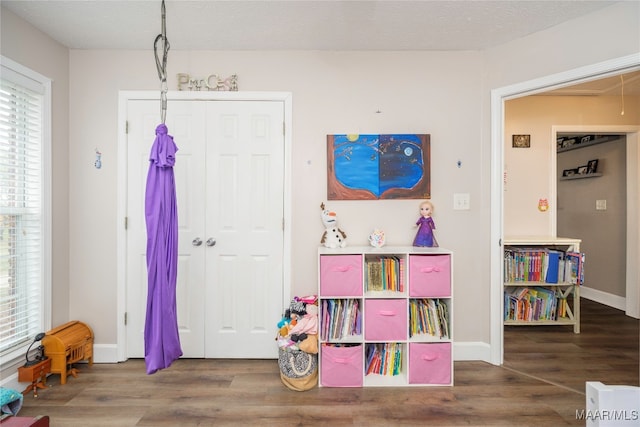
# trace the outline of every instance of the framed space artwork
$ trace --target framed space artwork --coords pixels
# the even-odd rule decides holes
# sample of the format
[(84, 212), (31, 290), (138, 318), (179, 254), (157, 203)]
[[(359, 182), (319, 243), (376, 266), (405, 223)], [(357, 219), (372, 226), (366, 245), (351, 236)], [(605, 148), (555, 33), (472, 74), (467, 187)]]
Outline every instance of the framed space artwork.
[(365, 200), (388, 199), (429, 199), (431, 190), (430, 175), (430, 134), (336, 134), (327, 136), (327, 190), (328, 200)]

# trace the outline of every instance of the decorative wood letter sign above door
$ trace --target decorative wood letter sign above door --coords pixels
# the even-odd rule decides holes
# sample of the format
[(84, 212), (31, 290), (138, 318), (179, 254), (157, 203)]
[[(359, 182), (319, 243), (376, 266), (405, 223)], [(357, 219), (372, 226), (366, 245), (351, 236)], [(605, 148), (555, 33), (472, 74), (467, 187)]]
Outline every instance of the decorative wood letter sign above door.
[(328, 200), (417, 199), (430, 199), (430, 134), (372, 134), (364, 135), (344, 134), (344, 135), (327, 135), (327, 158)]

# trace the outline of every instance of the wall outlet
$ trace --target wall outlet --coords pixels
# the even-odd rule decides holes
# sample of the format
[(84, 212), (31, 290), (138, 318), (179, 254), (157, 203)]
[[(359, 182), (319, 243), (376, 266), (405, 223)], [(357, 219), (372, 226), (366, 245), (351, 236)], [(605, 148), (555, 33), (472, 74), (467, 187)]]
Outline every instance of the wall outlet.
[(607, 208), (606, 204), (606, 200), (596, 200), (596, 210), (606, 210)]

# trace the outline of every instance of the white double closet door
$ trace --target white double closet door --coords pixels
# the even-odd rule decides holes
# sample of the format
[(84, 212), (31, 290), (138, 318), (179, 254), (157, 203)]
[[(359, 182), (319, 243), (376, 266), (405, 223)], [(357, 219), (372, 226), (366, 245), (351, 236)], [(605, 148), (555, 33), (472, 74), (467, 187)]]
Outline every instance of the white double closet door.
[[(277, 358), (277, 347), (274, 341), (276, 325), (282, 314), (283, 296), (284, 106), (282, 101), (255, 101), (169, 100), (166, 124), (178, 148), (174, 170), (177, 194), (179, 233), (177, 296), (178, 327), (184, 358)], [(127, 357), (144, 358), (144, 327), (147, 295), (146, 234), (144, 199), (150, 152), (159, 118), (159, 100), (127, 100), (128, 134), (127, 218)]]

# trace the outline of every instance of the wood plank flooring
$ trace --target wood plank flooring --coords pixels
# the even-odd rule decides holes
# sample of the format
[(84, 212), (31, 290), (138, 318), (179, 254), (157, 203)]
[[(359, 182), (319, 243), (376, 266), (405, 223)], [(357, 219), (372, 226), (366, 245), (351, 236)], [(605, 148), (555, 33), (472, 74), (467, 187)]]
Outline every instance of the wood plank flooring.
[(638, 385), (638, 321), (627, 317), (618, 311), (584, 300), (582, 334), (574, 335), (570, 327), (533, 328), (529, 327), (505, 328), (505, 364), (499, 367), (483, 362), (455, 362), (455, 386), (448, 387), (364, 388), (318, 388), (305, 392), (292, 392), (281, 384), (276, 360), (258, 360), (180, 359), (171, 367), (152, 375), (145, 375), (144, 360), (132, 360), (117, 364), (78, 365), (79, 377), (69, 378), (66, 385), (60, 385), (58, 375), (49, 376), (50, 388), (40, 391), (38, 399), (27, 394), (20, 415), (49, 415), (52, 427), (205, 426), (294, 426), (319, 425), (342, 426), (572, 426), (584, 426), (584, 420), (577, 419), (575, 412), (585, 410), (584, 380), (594, 380), (606, 383)]
[(598, 381), (608, 384), (620, 384), (638, 386), (640, 379), (639, 364), (639, 320), (626, 316), (622, 311), (582, 298), (581, 303), (581, 334), (574, 334), (571, 326), (542, 326), (538, 327), (520, 326), (504, 327), (504, 367), (528, 374), (552, 383), (560, 384), (583, 393), (586, 381)]

